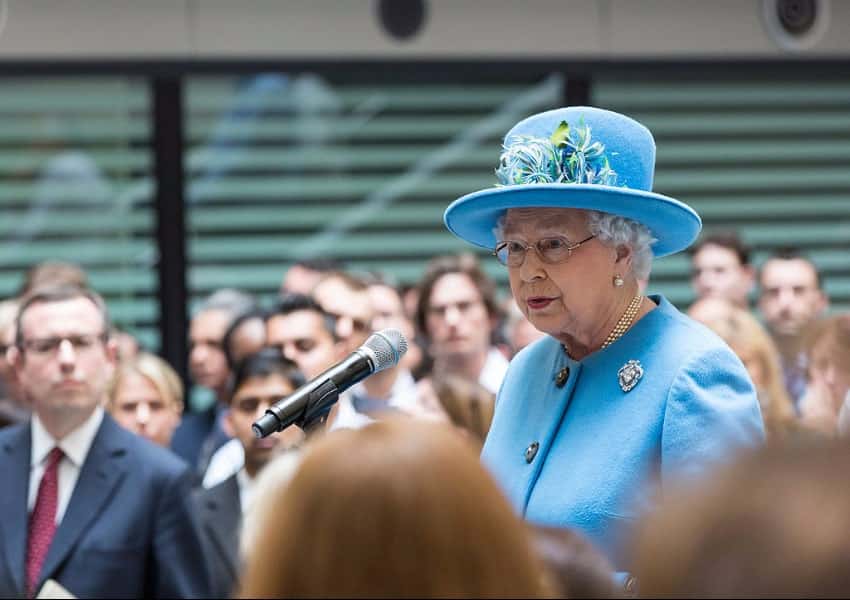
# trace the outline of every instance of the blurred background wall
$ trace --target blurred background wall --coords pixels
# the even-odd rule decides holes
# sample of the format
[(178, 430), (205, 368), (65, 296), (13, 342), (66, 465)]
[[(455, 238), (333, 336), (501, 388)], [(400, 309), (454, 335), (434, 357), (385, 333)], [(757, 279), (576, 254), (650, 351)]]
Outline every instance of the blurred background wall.
[[(372, 0), (210, 0), (10, 0), (4, 4), (5, 27), (0, 42), (4, 58), (80, 59), (155, 58), (206, 59), (303, 58), (479, 58), (488, 60), (551, 57), (559, 59), (584, 58), (778, 58), (793, 52), (799, 57), (848, 57), (850, 6), (843, 1), (766, 0), (530, 0), (523, 2), (503, 0), (441, 0), (376, 2)], [(393, 36), (388, 22), (411, 30), (419, 13), (424, 18), (407, 39)]]
[[(501, 137), (514, 122), (531, 113), (566, 104), (594, 104), (631, 114), (653, 129), (659, 145), (656, 190), (692, 204), (702, 214), (706, 229), (735, 228), (754, 249), (756, 265), (772, 248), (800, 245), (822, 269), (834, 307), (850, 310), (850, 2), (835, 0), (570, 0), (391, 0), (183, 0), (0, 0), (0, 297), (14, 295), (24, 269), (40, 260), (59, 259), (79, 262), (108, 301), (116, 322), (183, 369), (187, 312), (198, 298), (221, 286), (238, 287), (271, 299), (287, 266), (301, 257), (335, 257), (354, 270), (379, 270), (401, 283), (414, 283), (430, 256), (470, 249), (443, 230), (442, 211), (455, 197), (493, 184)], [(686, 254), (657, 261), (649, 286), (683, 308), (692, 300)], [(504, 285), (505, 273), (491, 260), (487, 270)]]

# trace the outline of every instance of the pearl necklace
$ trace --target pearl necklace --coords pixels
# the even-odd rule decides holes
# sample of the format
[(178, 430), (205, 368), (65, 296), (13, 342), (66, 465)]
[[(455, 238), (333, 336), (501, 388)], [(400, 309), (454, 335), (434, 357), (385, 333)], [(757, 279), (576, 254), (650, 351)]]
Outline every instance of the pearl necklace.
[(631, 301), (629, 305), (619, 320), (602, 345), (601, 349), (606, 348), (618, 339), (630, 328), (641, 306), (643, 297), (639, 292)]

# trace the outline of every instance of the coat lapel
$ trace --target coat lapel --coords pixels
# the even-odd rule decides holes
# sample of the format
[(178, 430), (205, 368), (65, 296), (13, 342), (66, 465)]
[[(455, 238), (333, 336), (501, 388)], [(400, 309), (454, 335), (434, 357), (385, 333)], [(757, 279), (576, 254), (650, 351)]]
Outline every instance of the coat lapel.
[(202, 500), (205, 514), (204, 525), (208, 530), (213, 543), (227, 565), (234, 580), (238, 577), (239, 569), (238, 543), (242, 512), (237, 479), (235, 475), (207, 491)]
[(3, 456), (0, 460), (0, 481), (4, 487), (4, 492), (0, 496), (0, 530), (2, 539), (3, 557), (14, 581), (15, 588), (22, 595), (25, 590), (24, 581), (28, 515), (27, 501), (28, 497), (31, 453), (31, 431), (30, 422), (28, 421), (5, 442), (0, 452)]
[(125, 475), (126, 468), (123, 459), (127, 451), (116, 434), (118, 426), (109, 416), (105, 415), (80, 472), (77, 482), (64, 515), (48, 551), (42, 571), (39, 586), (47, 579), (53, 576), (79, 539), (81, 535), (105, 508), (117, 485)]

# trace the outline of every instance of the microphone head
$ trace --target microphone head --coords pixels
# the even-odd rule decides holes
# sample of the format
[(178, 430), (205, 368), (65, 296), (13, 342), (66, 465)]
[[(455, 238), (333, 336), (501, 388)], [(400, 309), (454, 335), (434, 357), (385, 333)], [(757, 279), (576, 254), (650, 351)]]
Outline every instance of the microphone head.
[(378, 372), (390, 367), (397, 365), (401, 357), (406, 353), (408, 346), (407, 341), (402, 333), (395, 329), (386, 329), (373, 333), (366, 341), (363, 346), (370, 354), (374, 362), (374, 372)]

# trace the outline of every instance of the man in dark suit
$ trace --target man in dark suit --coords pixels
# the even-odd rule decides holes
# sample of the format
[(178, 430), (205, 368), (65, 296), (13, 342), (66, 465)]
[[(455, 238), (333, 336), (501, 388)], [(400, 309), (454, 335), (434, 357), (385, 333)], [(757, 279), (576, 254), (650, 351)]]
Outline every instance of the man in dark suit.
[(245, 357), (238, 365), (234, 374), (232, 398), (229, 409), (224, 418), (224, 427), (242, 447), (242, 468), (222, 481), (211, 481), (210, 488), (197, 491), (200, 518), (209, 550), (216, 592), (227, 597), (233, 592), (241, 570), (241, 563), (239, 555), (240, 535), (244, 514), (250, 509), (257, 475), (277, 450), (297, 446), (303, 440), (303, 431), (293, 426), (262, 439), (257, 439), (252, 430), (252, 424), (265, 413), (266, 409), (277, 400), (290, 394), (305, 382), (294, 362), (283, 357), (279, 350), (270, 348)]
[(198, 413), (186, 412), (172, 439), (171, 449), (193, 467), (199, 480), (203, 478), (213, 454), (230, 439), (220, 424), (225, 414), (231, 373), (223, 346), (224, 336), (233, 320), (240, 315), (258, 309), (253, 297), (234, 289), (224, 288), (216, 291), (203, 302), (191, 320), (189, 330), (190, 351), (189, 358), (190, 373), (195, 384), (212, 392), (215, 401), (206, 409)]
[(77, 597), (202, 597), (212, 594), (209, 572), (203, 554), (199, 530), (190, 505), (191, 476), (188, 467), (174, 455), (121, 428), (101, 408), (117, 357), (116, 345), (108, 339), (109, 325), (103, 300), (93, 292), (67, 287), (41, 289), (23, 300), (17, 322), (15, 344), (7, 355), (34, 409), (31, 421), (0, 431), (0, 534), (0, 597), (35, 596), (46, 580), (54, 580)]

